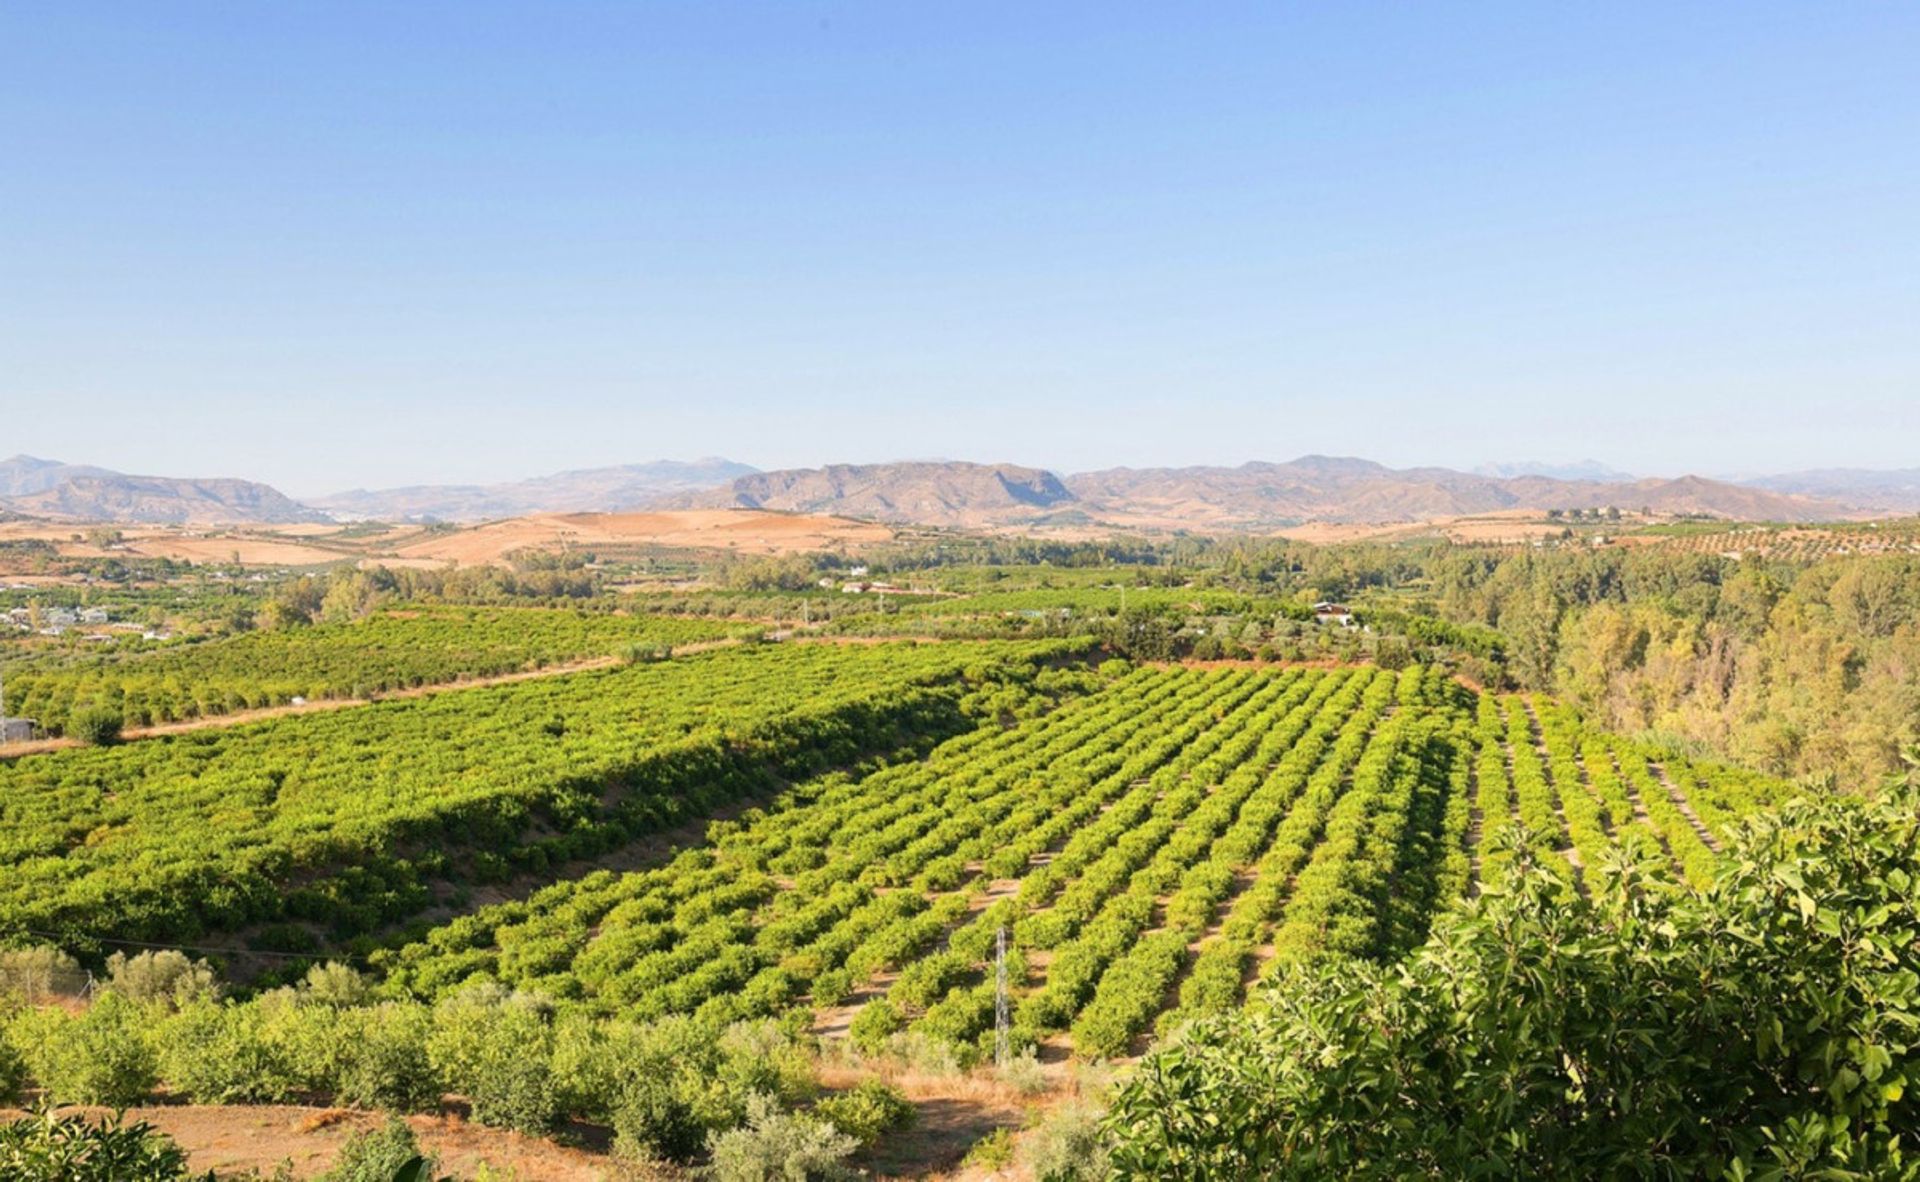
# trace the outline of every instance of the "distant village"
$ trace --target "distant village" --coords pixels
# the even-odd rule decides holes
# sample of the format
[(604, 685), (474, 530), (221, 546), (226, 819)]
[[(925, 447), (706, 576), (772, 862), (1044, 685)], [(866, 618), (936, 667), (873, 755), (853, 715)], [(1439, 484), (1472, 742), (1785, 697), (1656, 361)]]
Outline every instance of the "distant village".
[(139, 625), (127, 623), (113, 624), (109, 610), (101, 607), (71, 607), (31, 605), (9, 609), (0, 618), (5, 626), (15, 631), (58, 638), (82, 629), (110, 629), (83, 633), (84, 640), (109, 641), (119, 638), (114, 633), (139, 632), (143, 639), (162, 640), (171, 638), (168, 632), (145, 629)]

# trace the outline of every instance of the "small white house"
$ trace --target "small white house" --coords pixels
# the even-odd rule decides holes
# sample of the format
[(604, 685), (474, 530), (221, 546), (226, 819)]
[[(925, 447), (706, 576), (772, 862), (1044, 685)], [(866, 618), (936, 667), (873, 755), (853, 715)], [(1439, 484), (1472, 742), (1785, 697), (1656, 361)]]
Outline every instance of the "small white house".
[(1322, 601), (1314, 605), (1313, 609), (1316, 621), (1322, 623), (1335, 624), (1344, 628), (1353, 626), (1352, 612), (1346, 605), (1327, 601)]

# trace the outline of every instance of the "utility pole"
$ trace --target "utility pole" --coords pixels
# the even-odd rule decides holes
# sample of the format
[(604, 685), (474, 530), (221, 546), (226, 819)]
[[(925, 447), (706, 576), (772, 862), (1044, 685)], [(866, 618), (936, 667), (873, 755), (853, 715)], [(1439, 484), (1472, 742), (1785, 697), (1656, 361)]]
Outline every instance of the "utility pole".
[(995, 1058), (997, 1066), (1004, 1068), (1010, 1063), (1010, 1023), (1006, 968), (1006, 929), (1004, 924), (997, 929), (996, 940), (995, 1044)]

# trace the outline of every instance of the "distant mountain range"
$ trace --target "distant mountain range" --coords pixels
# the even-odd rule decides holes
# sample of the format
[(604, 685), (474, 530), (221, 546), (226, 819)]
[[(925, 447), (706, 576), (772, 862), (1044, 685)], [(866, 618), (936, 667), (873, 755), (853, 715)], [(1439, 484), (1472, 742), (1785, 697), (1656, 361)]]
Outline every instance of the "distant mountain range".
[(763, 472), (735, 479), (718, 488), (684, 495), (660, 502), (663, 507), (707, 508), (714, 507), (766, 509), (872, 518), (885, 521), (937, 525), (991, 524), (1006, 521), (1039, 521), (1051, 510), (1077, 500), (1059, 478), (1047, 471), (1004, 464), (913, 461), (870, 465), (830, 465), (823, 468)]
[(951, 461), (914, 461), (763, 471), (726, 459), (658, 462), (579, 470), (511, 483), (357, 490), (300, 503), (256, 482), (137, 476), (21, 456), (0, 463), (0, 513), (73, 521), (283, 523), (350, 519), (476, 521), (541, 513), (737, 507), (867, 518), (894, 523), (963, 528), (1073, 525), (1207, 530), (1278, 530), (1304, 522), (1401, 523), (1497, 512), (1616, 508), (1745, 520), (1822, 521), (1874, 513), (1920, 512), (1920, 471), (1825, 470), (1731, 482), (1696, 477), (1634, 479), (1598, 463), (1489, 465), (1474, 473), (1436, 467), (1397, 469), (1363, 459), (1312, 455), (1283, 463), (1251, 462), (1235, 467), (1117, 468), (1062, 476), (1036, 467)]
[(1848, 516), (1842, 504), (1693, 477), (1615, 481), (1567, 480), (1543, 476), (1492, 477), (1439, 468), (1395, 469), (1364, 459), (1310, 456), (1283, 463), (1253, 462), (1236, 467), (1119, 468), (1060, 477), (1031, 467), (961, 463), (847, 465), (757, 473), (708, 491), (686, 494), (661, 503), (670, 507), (735, 507), (844, 514), (895, 522), (958, 527), (1084, 524), (1194, 529), (1275, 529), (1310, 521), (1363, 523), (1417, 521), (1509, 510), (1592, 509), (1610, 506), (1661, 513), (1693, 513), (1749, 520), (1819, 521)]
[(1745, 484), (1774, 491), (1837, 501), (1863, 509), (1887, 512), (1920, 512), (1920, 468), (1881, 471), (1841, 468), (1812, 470), (1750, 479)]
[(757, 468), (720, 458), (707, 458), (690, 462), (663, 461), (570, 471), (516, 482), (487, 485), (425, 485), (374, 491), (358, 490), (309, 500), (310, 504), (340, 518), (464, 522), (520, 516), (538, 512), (618, 511), (645, 505), (679, 493), (711, 488), (757, 473)]
[(98, 467), (66, 464), (22, 455), (0, 462), (0, 510), (41, 519), (138, 523), (281, 524), (328, 521), (326, 514), (290, 499), (268, 485), (239, 479), (190, 479), (129, 475)]
[(1532, 461), (1487, 463), (1472, 469), (1475, 475), (1508, 478), (1527, 476), (1542, 476), (1562, 480), (1581, 480), (1605, 482), (1631, 482), (1638, 477), (1595, 460), (1583, 460), (1578, 462), (1559, 464)]

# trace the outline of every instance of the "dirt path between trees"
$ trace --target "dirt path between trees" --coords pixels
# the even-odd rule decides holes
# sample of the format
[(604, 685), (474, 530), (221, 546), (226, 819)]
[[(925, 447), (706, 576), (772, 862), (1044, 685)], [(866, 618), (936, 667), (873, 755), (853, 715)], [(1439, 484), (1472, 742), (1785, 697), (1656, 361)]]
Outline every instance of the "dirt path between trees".
[[(129, 1109), (127, 1122), (146, 1121), (175, 1140), (188, 1152), (192, 1169), (227, 1174), (257, 1169), (268, 1175), (285, 1163), (295, 1179), (314, 1179), (331, 1167), (350, 1135), (380, 1126), (385, 1117), (372, 1112), (287, 1105), (212, 1106), (161, 1105)], [(467, 1179), (485, 1164), (514, 1178), (547, 1182), (602, 1182), (612, 1163), (602, 1155), (511, 1132), (470, 1123), (455, 1115), (408, 1117), (424, 1150), (439, 1157), (440, 1170)], [(103, 1109), (74, 1109), (100, 1118), (109, 1114)], [(15, 1119), (22, 1113), (0, 1110), (0, 1120)]]
[[(131, 741), (235, 726), (282, 717), (359, 707), (378, 702), (422, 698), (440, 693), (502, 685), (612, 667), (622, 663), (622, 657), (603, 656), (533, 669), (406, 688), (368, 696), (327, 698), (300, 703), (240, 711), (123, 730), (122, 740)], [(0, 745), (0, 758), (11, 758), (80, 747), (79, 741), (69, 737)], [(688, 652), (740, 642), (730, 640), (688, 645), (675, 652)]]
[(1544, 729), (1530, 699), (1522, 697), (1520, 701), (1526, 716), (1530, 740), (1542, 775), (1548, 788), (1552, 806), (1559, 822), (1560, 829), (1556, 837), (1565, 841), (1565, 845), (1557, 848), (1556, 852), (1568, 862), (1575, 872), (1575, 888), (1585, 897), (1589, 890), (1583, 856), (1574, 845), (1562, 796), (1563, 788), (1554, 777), (1551, 758), (1544, 736)]
[[(352, 708), (380, 702), (421, 698), (441, 693), (489, 687), (614, 667), (625, 661), (619, 656), (600, 656), (509, 673), (428, 684), (366, 696), (322, 698), (302, 703), (246, 710), (123, 730), (122, 740), (129, 741), (242, 725), (275, 718)], [(904, 641), (919, 643), (947, 643), (932, 637), (906, 636), (879, 637), (791, 634), (768, 638), (765, 642), (807, 645), (872, 645)], [(0, 745), (0, 760), (81, 747), (75, 738), (54, 738)], [(736, 636), (672, 646), (673, 657), (742, 646), (750, 642)]]
[(1721, 843), (1701, 819), (1687, 795), (1675, 782), (1662, 765), (1649, 760), (1646, 765), (1650, 773), (1667, 793), (1673, 804), (1696, 831), (1703, 843), (1715, 854), (1721, 853), (1723, 848)]

